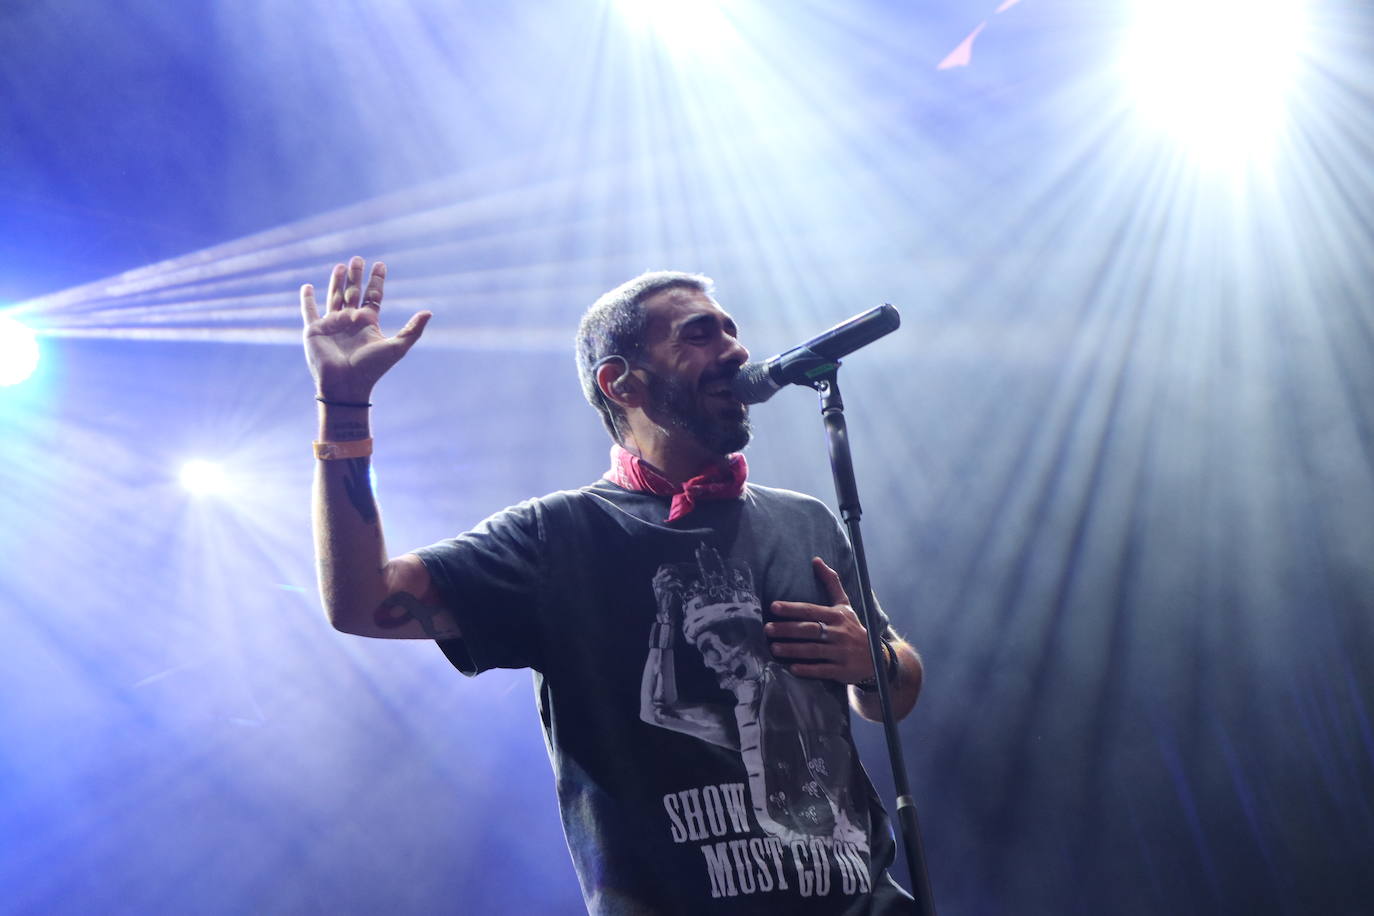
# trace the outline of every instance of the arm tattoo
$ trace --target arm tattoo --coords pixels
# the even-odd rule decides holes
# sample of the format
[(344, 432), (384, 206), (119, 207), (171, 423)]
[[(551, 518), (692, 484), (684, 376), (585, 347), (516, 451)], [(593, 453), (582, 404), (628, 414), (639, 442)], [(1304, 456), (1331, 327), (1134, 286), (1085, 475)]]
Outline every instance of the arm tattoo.
[(461, 635), (457, 627), (448, 620), (443, 608), (423, 603), (413, 595), (405, 592), (397, 592), (387, 598), (374, 612), (374, 622), (383, 629), (393, 629), (399, 627), (412, 620), (417, 621), (428, 636), (434, 639), (445, 639), (456, 638)]
[(367, 524), (376, 524), (378, 520), (378, 513), (370, 482), (370, 460), (365, 457), (346, 459), (346, 474), (343, 480), (343, 485), (349, 501)]
[(350, 441), (364, 439), (369, 435), (369, 423), (357, 421), (333, 421), (328, 424), (326, 431), (331, 440), (340, 441)]

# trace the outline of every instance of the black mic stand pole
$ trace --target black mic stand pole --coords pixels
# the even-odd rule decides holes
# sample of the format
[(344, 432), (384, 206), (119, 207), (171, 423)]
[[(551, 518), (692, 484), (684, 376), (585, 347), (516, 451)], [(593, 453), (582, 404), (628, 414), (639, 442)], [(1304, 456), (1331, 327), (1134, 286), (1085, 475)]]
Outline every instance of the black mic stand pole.
[(861, 620), (866, 629), (877, 682), (884, 729), (897, 799), (896, 818), (901, 828), (916, 912), (922, 916), (936, 916), (914, 802), (910, 793), (886, 675), (885, 654), (881, 648), (880, 633), (874, 625), (872, 591), (860, 528), (861, 508), (848, 438), (843, 404), (837, 382), (838, 361), (821, 360), (817, 374), (808, 382), (819, 394), (840, 513), (847, 528), (855, 556), (860, 584), (859, 607)]

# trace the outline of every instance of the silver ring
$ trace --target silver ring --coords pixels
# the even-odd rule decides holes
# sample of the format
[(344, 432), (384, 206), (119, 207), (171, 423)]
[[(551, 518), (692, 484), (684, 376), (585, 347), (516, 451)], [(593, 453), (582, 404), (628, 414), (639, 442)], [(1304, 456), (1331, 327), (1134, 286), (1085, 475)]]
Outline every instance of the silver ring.
[(826, 642), (826, 634), (827, 630), (825, 622), (817, 621), (819, 628), (819, 632), (818, 641), (822, 642)]

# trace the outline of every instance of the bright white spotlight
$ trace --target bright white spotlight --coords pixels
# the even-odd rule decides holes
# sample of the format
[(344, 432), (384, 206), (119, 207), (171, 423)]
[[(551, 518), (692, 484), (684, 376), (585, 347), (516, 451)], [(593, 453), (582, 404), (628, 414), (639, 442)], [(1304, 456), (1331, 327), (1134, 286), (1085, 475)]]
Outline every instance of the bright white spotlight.
[(226, 492), (229, 482), (227, 475), (221, 466), (213, 462), (201, 459), (195, 459), (186, 462), (181, 468), (179, 479), (182, 486), (191, 493), (197, 495), (210, 495)]
[(735, 35), (733, 27), (721, 8), (718, 0), (616, 0), (622, 15), (633, 26), (652, 29), (673, 51), (711, 56)]
[(1121, 60), (1125, 77), (1140, 113), (1202, 160), (1223, 164), (1241, 162), (1262, 156), (1279, 133), (1286, 116), (1287, 98), (1303, 48), (1304, 29), (1303, 0), (1137, 0), (1127, 45)]
[(9, 386), (17, 384), (28, 378), (37, 367), (40, 355), (38, 343), (34, 331), (8, 316), (0, 315), (0, 386)]

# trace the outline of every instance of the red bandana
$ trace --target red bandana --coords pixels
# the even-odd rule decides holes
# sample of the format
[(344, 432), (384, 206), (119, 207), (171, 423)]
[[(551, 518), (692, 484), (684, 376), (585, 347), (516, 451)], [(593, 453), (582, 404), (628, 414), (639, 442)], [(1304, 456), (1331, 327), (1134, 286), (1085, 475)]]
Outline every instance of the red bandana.
[(628, 490), (649, 492), (658, 495), (673, 495), (667, 521), (672, 522), (688, 514), (699, 500), (719, 500), (736, 499), (742, 494), (747, 475), (747, 464), (742, 454), (734, 453), (704, 469), (702, 473), (680, 484), (674, 484), (647, 463), (616, 444), (611, 448), (611, 468), (603, 475), (606, 479)]

